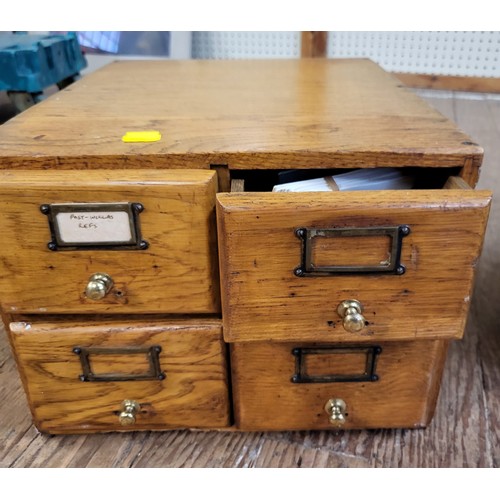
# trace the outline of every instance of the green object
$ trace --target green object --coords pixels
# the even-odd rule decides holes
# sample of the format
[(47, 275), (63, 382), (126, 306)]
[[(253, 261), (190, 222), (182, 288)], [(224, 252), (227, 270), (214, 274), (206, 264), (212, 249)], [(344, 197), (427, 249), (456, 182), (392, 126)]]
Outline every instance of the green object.
[(48, 35), (35, 35), (15, 33), (0, 36), (0, 91), (17, 92), (25, 92), (31, 94), (41, 93), (46, 88), (55, 84), (61, 87), (77, 78), (81, 70), (87, 66), (87, 62), (81, 50), (76, 33), (70, 32), (66, 34)]

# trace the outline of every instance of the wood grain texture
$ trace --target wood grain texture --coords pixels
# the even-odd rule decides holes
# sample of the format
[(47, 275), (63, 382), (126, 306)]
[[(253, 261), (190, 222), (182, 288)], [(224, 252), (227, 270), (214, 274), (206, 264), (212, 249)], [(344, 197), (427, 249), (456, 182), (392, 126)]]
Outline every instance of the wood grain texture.
[[(4, 403), (0, 408), (0, 467), (190, 467), (373, 467), (490, 467), (498, 464), (499, 448), (491, 445), (491, 437), (498, 427), (492, 426), (496, 417), (488, 409), (488, 403), (495, 402), (491, 387), (482, 385), (482, 371), (486, 366), (478, 350), (478, 340), (475, 335), (467, 336), (464, 341), (453, 343), (447, 360), (442, 389), (435, 416), (428, 429), (298, 431), (286, 432), (246, 432), (190, 431), (144, 432), (50, 436), (37, 432), (33, 426), (14, 364), (6, 344), (6, 335), (0, 337), (0, 390)], [(483, 398), (488, 393), (493, 397)]]
[(479, 179), (479, 173), (480, 169), (476, 168), (473, 158), (468, 158), (465, 162), (463, 167), (460, 172), (460, 177), (463, 178), (466, 183), (473, 188), (475, 188)]
[(211, 169), (217, 173), (218, 183), (218, 191), (223, 192), (229, 192), (230, 190), (231, 181), (230, 177), (230, 173), (229, 169), (227, 165), (211, 165)]
[(393, 73), (394, 76), (403, 82), (406, 86), (414, 88), (459, 91), (473, 92), (496, 93), (500, 93), (500, 78), (444, 75), (417, 74), (411, 73)]
[[(430, 338), (458, 338), (462, 336), (466, 317), (469, 307), (474, 270), (481, 251), (491, 192), (453, 189), (441, 190), (363, 192), (362, 198), (357, 192), (315, 193), (224, 193), (217, 195), (217, 202), (224, 338), (230, 342), (274, 340), (284, 341), (291, 340), (329, 342), (373, 341)], [(402, 242), (401, 263), (407, 268), (404, 275), (370, 274), (310, 277), (296, 277), (293, 270), (301, 264), (301, 243), (294, 233), (296, 228), (324, 228), (341, 227), (354, 228), (398, 226), (408, 224), (412, 231)], [(367, 326), (356, 335), (345, 331), (336, 309), (341, 301), (355, 299), (363, 304)]]
[[(215, 428), (228, 426), (230, 417), (225, 349), (222, 339), (220, 320), (190, 320), (175, 322), (147, 321), (139, 322), (90, 322), (78, 323), (61, 321), (57, 323), (17, 322), (10, 325), (12, 340), (18, 359), (35, 424), (39, 430), (51, 433), (72, 433), (96, 431), (184, 428), (188, 427)], [(72, 351), (76, 348), (128, 349), (160, 346), (159, 362), (161, 370), (167, 377), (163, 380), (92, 381), (80, 381), (83, 371), (80, 357)], [(96, 376), (105, 373), (130, 374), (148, 373), (148, 365), (145, 355), (132, 354), (126, 353), (94, 354), (89, 357), (92, 371)], [(118, 416), (123, 400), (136, 400), (141, 406), (135, 424), (124, 427), (120, 425)]]
[[(114, 63), (82, 79), (4, 124), (0, 132), (0, 168), (86, 169), (121, 168), (207, 168), (211, 165), (229, 165), (230, 169), (273, 169), (396, 166), (428, 166), (433, 167), (462, 166), (469, 157), (476, 168), (481, 164), (483, 150), (449, 121), (370, 60), (336, 60), (305, 58), (300, 60), (180, 61), (131, 61)], [(163, 139), (154, 143), (123, 143), (120, 138), (127, 130), (160, 130)]]
[(318, 57), (326, 57), (326, 52), (328, 36), (328, 32), (322, 31), (302, 31), (301, 34), (301, 57), (305, 58)]
[(467, 190), (471, 189), (471, 187), (462, 177), (454, 176), (450, 176), (446, 182), (443, 188), (444, 189), (460, 189)]
[(243, 192), (245, 191), (244, 186), (244, 179), (232, 179), (231, 182), (231, 187), (230, 192)]
[[(326, 348), (324, 344), (261, 343), (253, 342), (231, 344), (231, 362), (233, 395), (236, 427), (242, 430), (285, 430), (334, 429), (324, 409), (326, 402), (333, 398), (340, 398), (346, 402), (348, 414), (343, 429), (396, 427), (413, 428), (425, 427), (433, 416), (447, 348), (447, 341), (384, 342), (377, 345), (383, 349), (377, 360), (376, 373), (379, 379), (375, 382), (292, 383), (291, 378), (296, 372), (296, 357), (291, 353), (295, 347)], [(338, 374), (341, 369), (337, 362), (350, 365), (351, 374), (363, 373), (364, 366), (356, 360), (348, 361), (348, 354), (331, 353), (329, 371)], [(323, 359), (322, 373), (326, 369)]]
[[(101, 170), (76, 174), (70, 171), (0, 171), (0, 195), (4, 208), (3, 215), (0, 219), (0, 230), (4, 242), (0, 262), (0, 299), (2, 306), (7, 312), (72, 313), (136, 312), (181, 313), (217, 313), (220, 309), (216, 248), (215, 211), (216, 174), (209, 171), (167, 171)], [(51, 251), (46, 247), (51, 238), (47, 216), (40, 212), (40, 206), (45, 203), (85, 203), (140, 202), (146, 209), (139, 215), (142, 237), (150, 244), (146, 250), (107, 250)], [(105, 272), (113, 278), (115, 285), (108, 295), (99, 301), (87, 299), (83, 293), (91, 275), (97, 272)]]
[[(488, 225), (484, 242), (487, 258), (481, 259), (476, 279), (476, 301), (472, 304), (470, 321), (471, 325), (480, 325), (477, 329), (477, 353), (483, 390), (479, 405), (479, 412), (483, 404), (488, 412), (489, 418), (485, 423), (487, 432), (491, 435), (491, 441), (486, 442), (493, 454), (495, 467), (500, 467), (500, 336), (498, 335), (500, 320), (498, 305), (500, 298), (500, 221), (500, 203), (492, 203), (492, 216)], [(500, 191), (500, 184), (498, 167), (500, 160), (500, 106), (498, 101), (485, 98), (478, 101), (463, 101), (455, 98), (455, 118), (465, 130), (469, 130), (482, 140), (488, 153), (488, 162), (482, 170), (478, 186), (493, 189), (496, 197)]]
[[(0, 326), (0, 466), (5, 467), (257, 467), (382, 467), (386, 468), (419, 467), (457, 467), (461, 468), (496, 467), (500, 466), (500, 363), (500, 337), (498, 333), (498, 304), (500, 300), (500, 266), (498, 249), (500, 245), (500, 204), (493, 203), (486, 234), (483, 253), (478, 265), (476, 281), (466, 333), (463, 340), (451, 343), (447, 359), (435, 416), (427, 429), (364, 430), (224, 433), (215, 431), (199, 432), (187, 431), (114, 433), (106, 434), (46, 436), (34, 428), (12, 355)], [(466, 100), (462, 97), (428, 92), (422, 98), (451, 119), (485, 148), (485, 160), (478, 185), (482, 189), (500, 190), (500, 175), (497, 167), (500, 161), (500, 104), (486, 96), (482, 99)]]

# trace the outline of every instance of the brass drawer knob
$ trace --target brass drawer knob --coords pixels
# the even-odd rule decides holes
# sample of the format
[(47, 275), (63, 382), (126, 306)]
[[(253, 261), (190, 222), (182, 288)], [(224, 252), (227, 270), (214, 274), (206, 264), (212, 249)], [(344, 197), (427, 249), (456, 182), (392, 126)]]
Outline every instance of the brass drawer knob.
[(363, 308), (362, 304), (356, 300), (346, 300), (339, 304), (337, 308), (337, 312), (342, 319), (343, 317), (343, 325), (344, 329), (351, 333), (355, 333), (361, 331), (365, 326), (366, 320), (362, 314)]
[(136, 415), (140, 408), (140, 404), (133, 400), (123, 400), (121, 407), (122, 410), (119, 415), (119, 421), (122, 426), (133, 425), (136, 421)]
[(85, 290), (86, 297), (92, 300), (99, 300), (103, 299), (112, 288), (114, 284), (112, 278), (108, 274), (102, 273), (94, 273), (90, 278)]
[(326, 412), (329, 416), (329, 422), (333, 425), (337, 426), (341, 426), (346, 423), (347, 411), (346, 413), (347, 407), (345, 401), (339, 398), (333, 398), (328, 400), (324, 408)]

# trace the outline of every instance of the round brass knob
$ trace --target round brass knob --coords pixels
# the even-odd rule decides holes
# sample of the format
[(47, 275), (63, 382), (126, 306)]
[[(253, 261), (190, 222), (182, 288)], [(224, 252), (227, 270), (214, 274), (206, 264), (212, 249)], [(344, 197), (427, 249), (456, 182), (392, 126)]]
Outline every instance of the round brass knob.
[(107, 274), (103, 273), (94, 273), (90, 278), (85, 290), (85, 296), (92, 300), (100, 300), (104, 298), (113, 286), (113, 281), (111, 277)]
[(122, 426), (133, 425), (136, 421), (136, 415), (140, 408), (140, 404), (133, 400), (123, 400), (121, 407), (122, 410), (119, 415), (119, 421)]
[(365, 326), (366, 320), (362, 314), (363, 308), (362, 304), (356, 300), (346, 300), (339, 304), (337, 308), (337, 312), (342, 319), (343, 317), (343, 325), (344, 329), (351, 333), (355, 333), (361, 331)]
[(337, 426), (341, 426), (345, 424), (347, 415), (347, 405), (342, 399), (338, 398), (333, 398), (328, 400), (324, 408), (326, 412), (329, 416), (329, 422), (333, 425)]

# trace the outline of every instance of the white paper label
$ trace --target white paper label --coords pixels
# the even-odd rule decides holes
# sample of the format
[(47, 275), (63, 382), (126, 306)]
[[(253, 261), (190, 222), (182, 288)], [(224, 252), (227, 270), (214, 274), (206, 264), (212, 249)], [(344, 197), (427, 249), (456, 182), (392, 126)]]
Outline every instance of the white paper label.
[(125, 211), (90, 211), (86, 212), (81, 211), (77, 212), (61, 212), (56, 215), (56, 220), (59, 232), (59, 237), (62, 243), (67, 244), (90, 243), (102, 244), (113, 243), (117, 244), (131, 242), (133, 238), (132, 236), (129, 217), (129, 213)]

